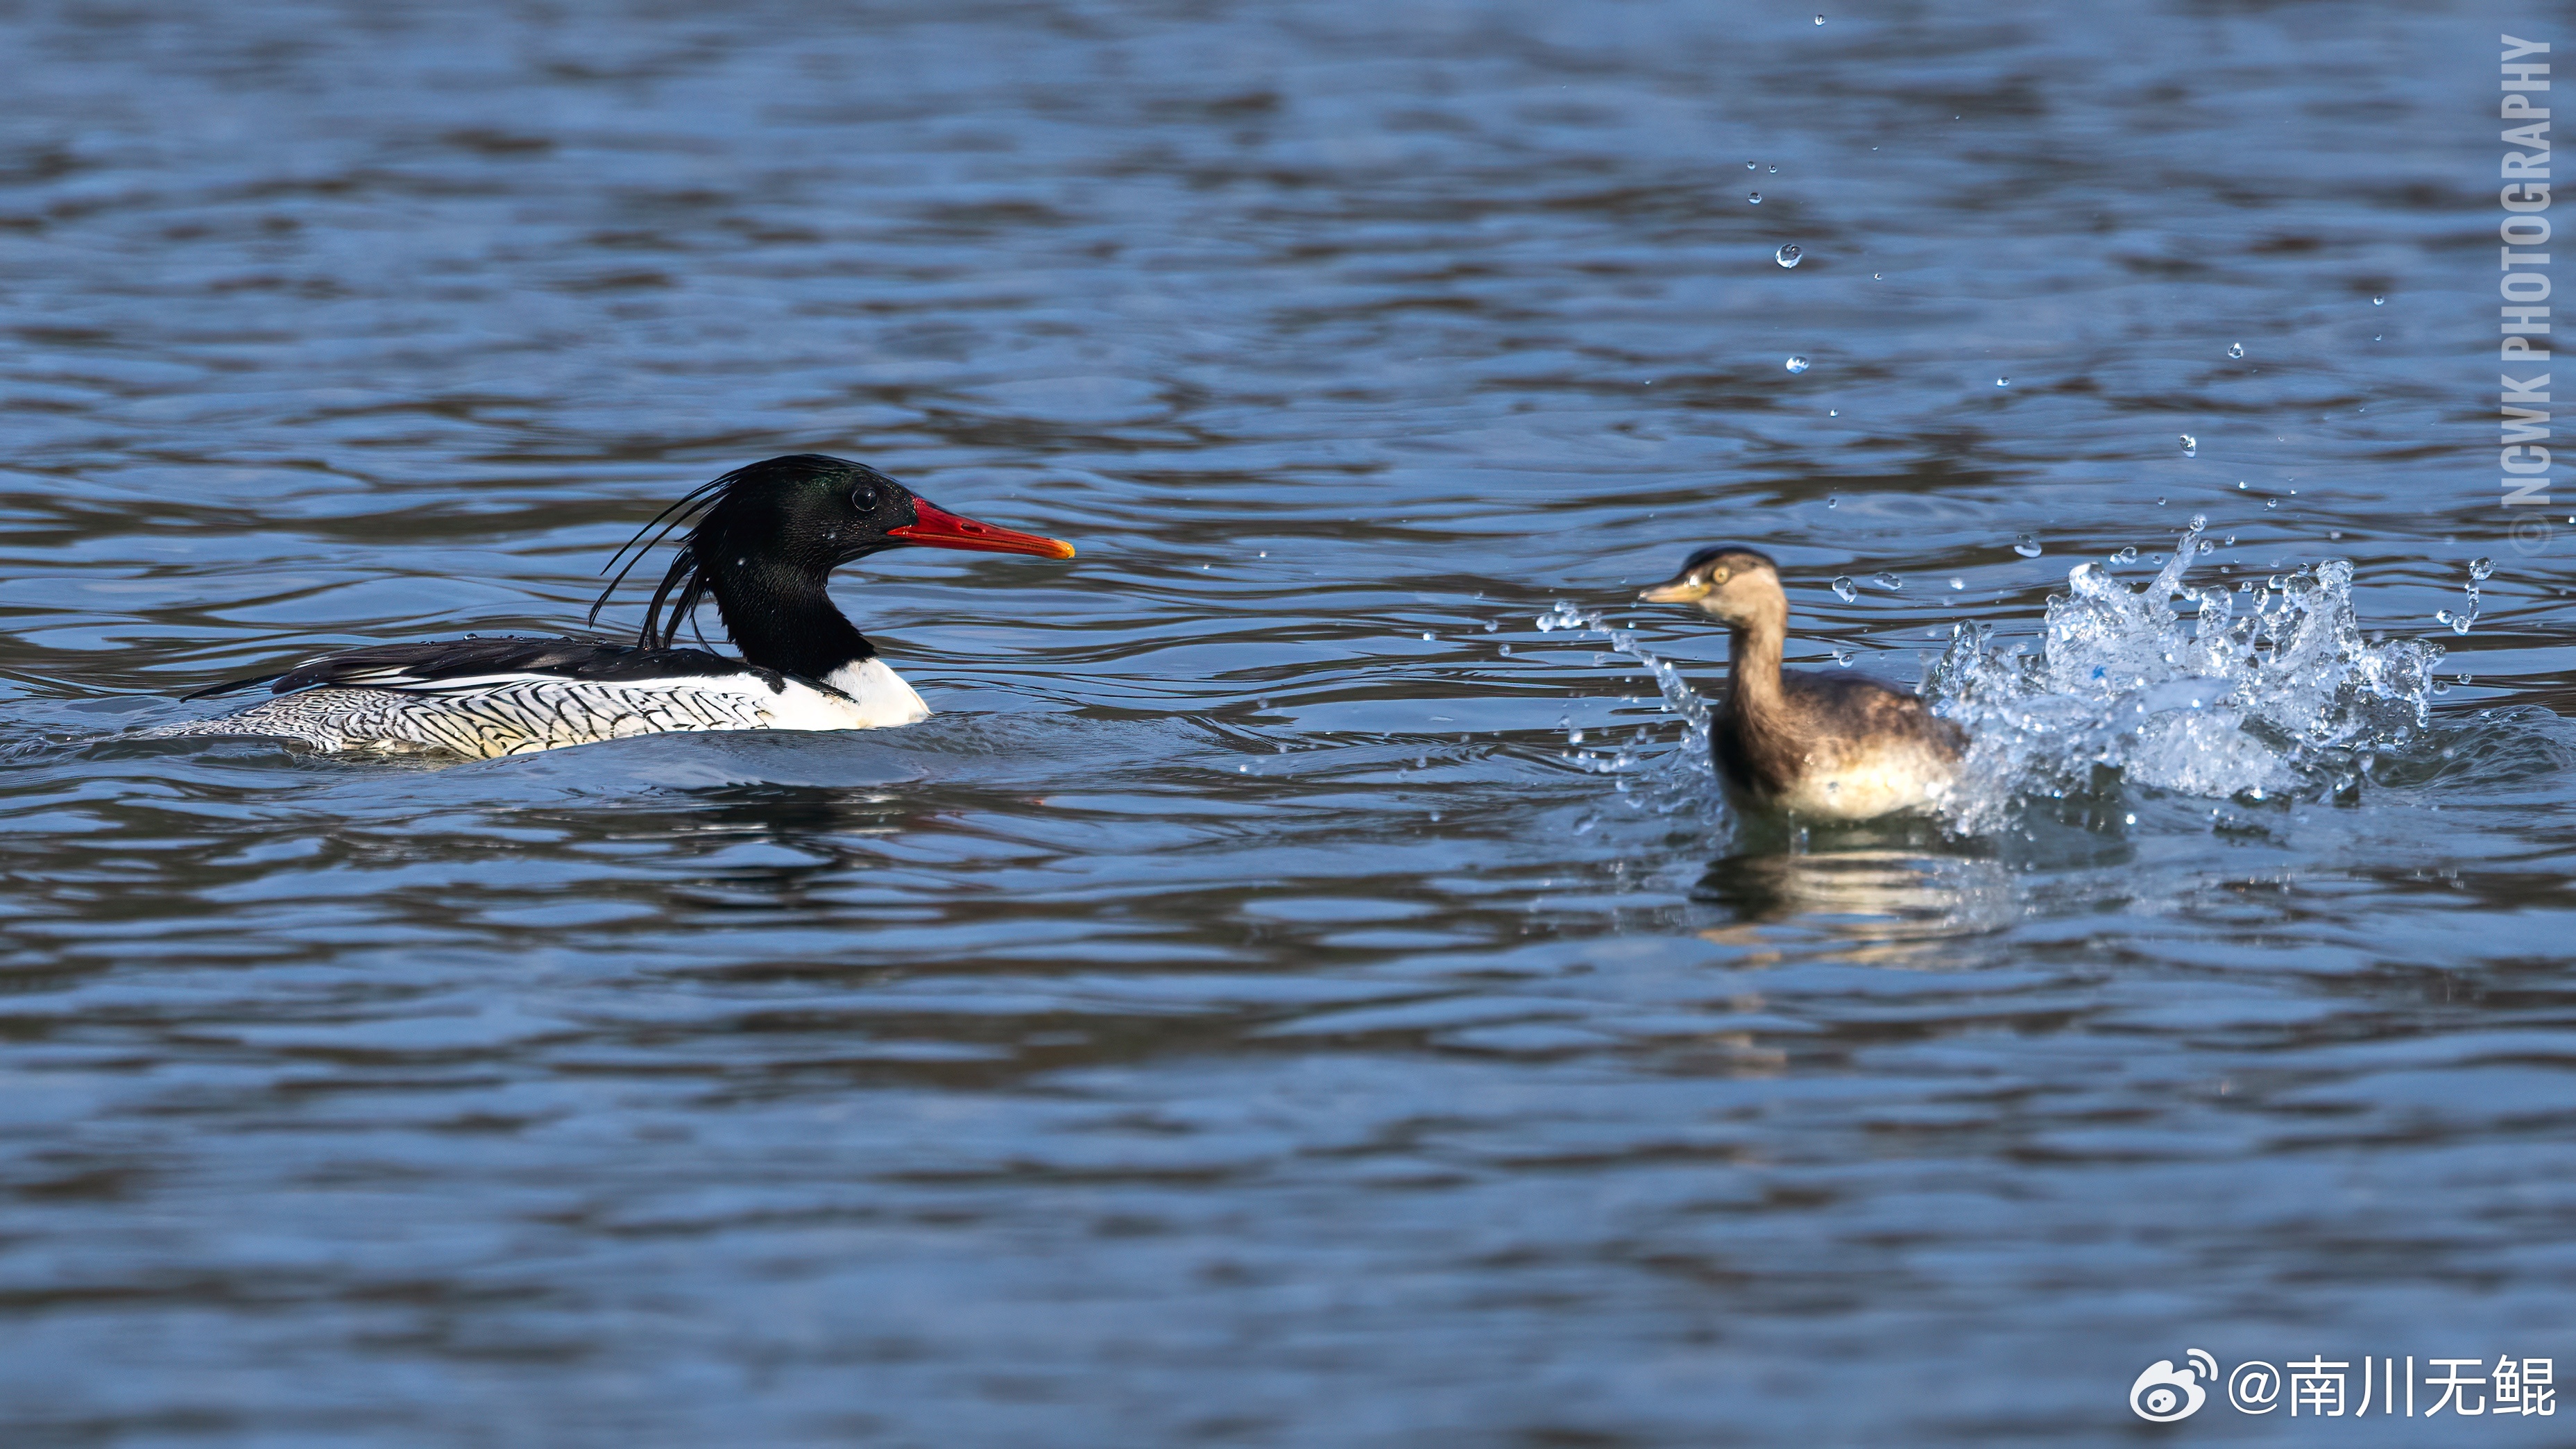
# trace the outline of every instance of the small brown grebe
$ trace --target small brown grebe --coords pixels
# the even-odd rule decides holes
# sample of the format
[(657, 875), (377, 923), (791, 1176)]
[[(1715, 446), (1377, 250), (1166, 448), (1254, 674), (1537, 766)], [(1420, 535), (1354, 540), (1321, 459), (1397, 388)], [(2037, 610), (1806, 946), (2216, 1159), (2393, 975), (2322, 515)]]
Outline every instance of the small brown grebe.
[(1774, 562), (1756, 551), (1719, 545), (1691, 555), (1676, 578), (1641, 593), (1642, 602), (1693, 604), (1731, 628), (1729, 688), (1710, 728), (1713, 758), (1731, 796), (1757, 807), (1824, 819), (1853, 820), (1934, 808), (1946, 798), (1967, 740), (1959, 726), (1931, 714), (1923, 699), (1862, 676), (1782, 670), (1788, 605)]

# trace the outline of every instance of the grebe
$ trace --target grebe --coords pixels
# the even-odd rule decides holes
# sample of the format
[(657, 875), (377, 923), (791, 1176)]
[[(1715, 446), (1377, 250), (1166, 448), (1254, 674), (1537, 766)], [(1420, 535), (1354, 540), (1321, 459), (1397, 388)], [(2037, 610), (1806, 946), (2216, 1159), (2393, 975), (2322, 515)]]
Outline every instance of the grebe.
[(1788, 608), (1774, 561), (1752, 550), (1718, 545), (1692, 555), (1675, 578), (1639, 594), (1646, 603), (1691, 603), (1731, 628), (1729, 688), (1710, 728), (1712, 754), (1731, 795), (1763, 808), (1825, 819), (1854, 820), (1936, 807), (1946, 798), (1967, 740), (1959, 726), (1931, 714), (1923, 700), (1863, 676), (1783, 671), (1781, 664)]
[[(432, 751), (487, 758), (660, 732), (755, 729), (838, 730), (912, 724), (931, 712), (829, 599), (826, 580), (836, 566), (905, 545), (1069, 559), (1076, 551), (1065, 542), (968, 520), (938, 508), (872, 467), (809, 453), (775, 458), (730, 472), (693, 491), (637, 533), (609, 564), (635, 550), (592, 606), (588, 622), (661, 537), (690, 524), (632, 645), (582, 639), (503, 637), (363, 646), (315, 658), (279, 674), (232, 681), (191, 693), (191, 700), (267, 683), (276, 697), (234, 713), (150, 732), (156, 735), (249, 735), (297, 740), (323, 750)], [(702, 599), (711, 596), (742, 658), (675, 646), (676, 635)]]

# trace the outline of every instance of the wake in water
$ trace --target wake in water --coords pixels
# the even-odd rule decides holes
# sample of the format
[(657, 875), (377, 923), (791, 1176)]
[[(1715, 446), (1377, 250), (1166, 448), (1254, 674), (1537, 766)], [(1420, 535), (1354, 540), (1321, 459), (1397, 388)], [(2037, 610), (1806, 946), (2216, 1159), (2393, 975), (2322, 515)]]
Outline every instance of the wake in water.
[[(2206, 520), (2197, 516), (2153, 581), (2134, 591), (2093, 562), (2070, 570), (2067, 593), (2051, 595), (2035, 652), (2023, 640), (1997, 647), (1993, 625), (1965, 623), (1926, 673), (1920, 693), (1970, 732), (1972, 746), (1944, 815), (1960, 833), (1985, 834), (2005, 825), (2015, 797), (2062, 797), (2091, 790), (2097, 770), (2107, 768), (2134, 784), (2210, 798), (2334, 795), (2355, 787), (2381, 751), (2402, 751), (2424, 738), (2440, 648), (2420, 641), (2369, 642), (2349, 598), (2353, 567), (2339, 558), (2300, 567), (2236, 594), (2224, 584), (2195, 589), (2182, 581), (2192, 561), (2210, 549), (2201, 539)], [(1605, 635), (1611, 648), (1643, 663), (1673, 710), (1692, 725), (1683, 749), (1704, 776), (1709, 703), (1692, 690), (1678, 668), (1643, 648), (1632, 631), (1607, 624), (1602, 615), (1561, 604), (1535, 621), (1542, 630), (1578, 629)]]

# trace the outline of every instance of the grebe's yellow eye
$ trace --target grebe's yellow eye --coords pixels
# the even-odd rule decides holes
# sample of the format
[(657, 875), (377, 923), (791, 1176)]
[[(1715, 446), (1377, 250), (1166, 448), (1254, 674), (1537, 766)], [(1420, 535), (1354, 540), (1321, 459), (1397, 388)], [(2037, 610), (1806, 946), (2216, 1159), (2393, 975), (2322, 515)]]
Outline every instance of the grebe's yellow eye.
[(1712, 570), (1709, 576), (1709, 581), (1712, 586), (1725, 583), (1730, 575), (1730, 571), (1722, 568)]

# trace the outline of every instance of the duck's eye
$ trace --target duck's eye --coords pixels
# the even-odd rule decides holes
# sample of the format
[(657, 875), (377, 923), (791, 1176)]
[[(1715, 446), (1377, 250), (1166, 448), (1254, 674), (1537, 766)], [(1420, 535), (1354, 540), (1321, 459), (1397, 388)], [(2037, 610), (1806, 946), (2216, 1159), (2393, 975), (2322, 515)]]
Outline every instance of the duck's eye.
[(873, 512), (881, 502), (878, 490), (871, 485), (861, 484), (854, 488), (850, 496), (851, 505), (861, 513)]

